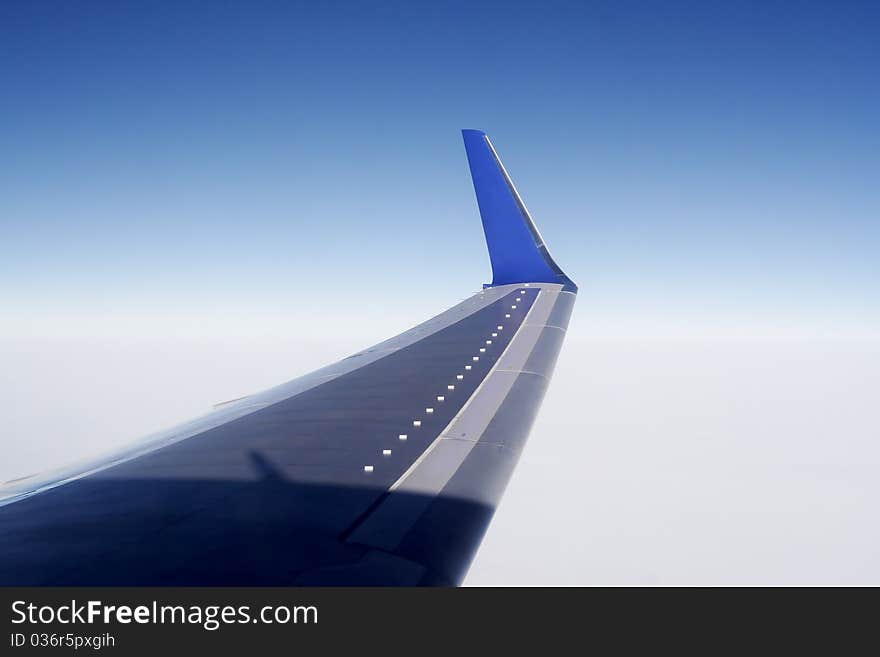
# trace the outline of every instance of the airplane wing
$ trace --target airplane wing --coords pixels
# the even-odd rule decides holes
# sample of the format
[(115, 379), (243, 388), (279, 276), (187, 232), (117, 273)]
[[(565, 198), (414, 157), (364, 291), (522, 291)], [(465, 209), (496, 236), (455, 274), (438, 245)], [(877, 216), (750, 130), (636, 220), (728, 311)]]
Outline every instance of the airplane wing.
[(515, 466), (546, 389), (566, 331), (577, 288), (556, 265), (486, 134), (466, 129), (464, 140), (491, 260), (494, 280), (484, 290), (411, 330), (322, 369), (269, 390), (224, 404), (201, 418), (153, 436), (105, 458), (51, 474), (9, 482), (0, 487), (0, 585), (454, 585), (461, 582)]

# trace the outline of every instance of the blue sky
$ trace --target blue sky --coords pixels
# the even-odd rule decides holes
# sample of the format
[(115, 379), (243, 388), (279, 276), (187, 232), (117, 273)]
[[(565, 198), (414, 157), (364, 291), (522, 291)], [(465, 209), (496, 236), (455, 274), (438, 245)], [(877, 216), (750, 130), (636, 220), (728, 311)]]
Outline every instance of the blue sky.
[(0, 9), (0, 293), (6, 325), (27, 328), (35, 316), (59, 326), (85, 316), (190, 317), (271, 316), (291, 310), (308, 292), (312, 314), (327, 311), (313, 285), (337, 285), (343, 300), (380, 322), (386, 299), (407, 311), (413, 324), (470, 292), (491, 277), (458, 129), (481, 128), (490, 134), (561, 266), (581, 285), (580, 317), (643, 325), (677, 324), (804, 326), (845, 334), (875, 331), (880, 314), (877, 255), (880, 244), (880, 5), (868, 2), (377, 3), (193, 2), (118, 3), (5, 2)]

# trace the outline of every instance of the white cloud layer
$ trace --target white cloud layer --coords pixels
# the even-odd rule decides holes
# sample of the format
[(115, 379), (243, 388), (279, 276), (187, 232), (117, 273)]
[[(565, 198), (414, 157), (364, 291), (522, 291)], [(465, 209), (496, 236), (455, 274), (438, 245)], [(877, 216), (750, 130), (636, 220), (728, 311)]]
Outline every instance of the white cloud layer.
[[(880, 490), (880, 426), (875, 397), (880, 385), (880, 342), (864, 340), (607, 339), (573, 333), (564, 347), (553, 382), (522, 459), (468, 577), (467, 584), (880, 584), (880, 531), (875, 519)], [(99, 337), (0, 339), (0, 411), (4, 418), (0, 480), (59, 465), (103, 451), (206, 411), (212, 404), (265, 388), (338, 359), (364, 346), (364, 332), (324, 339), (298, 336), (189, 338)]]

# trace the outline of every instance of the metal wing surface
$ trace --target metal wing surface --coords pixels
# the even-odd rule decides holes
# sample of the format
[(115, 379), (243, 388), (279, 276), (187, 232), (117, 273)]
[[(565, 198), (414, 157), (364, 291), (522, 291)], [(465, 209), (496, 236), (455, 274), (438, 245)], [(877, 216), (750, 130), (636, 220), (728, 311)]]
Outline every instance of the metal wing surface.
[(101, 460), (0, 485), (0, 585), (455, 585), (461, 583), (515, 466), (546, 389), (566, 331), (577, 288), (556, 265), (487, 136), (481, 132), (467, 130), (464, 139), (493, 268), (493, 282), (467, 300), (400, 335), (301, 378), (221, 406), (205, 416), (156, 435)]

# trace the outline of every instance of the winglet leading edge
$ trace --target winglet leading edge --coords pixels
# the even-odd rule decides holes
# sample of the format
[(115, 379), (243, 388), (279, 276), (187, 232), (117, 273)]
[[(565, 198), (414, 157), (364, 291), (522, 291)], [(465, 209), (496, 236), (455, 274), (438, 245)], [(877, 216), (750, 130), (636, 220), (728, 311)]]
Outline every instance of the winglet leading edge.
[(529, 282), (561, 283), (564, 290), (575, 292), (578, 288), (553, 260), (540, 234), (488, 137), (484, 132), (476, 130), (462, 130), (463, 137), (490, 257), (493, 273), (492, 286)]

